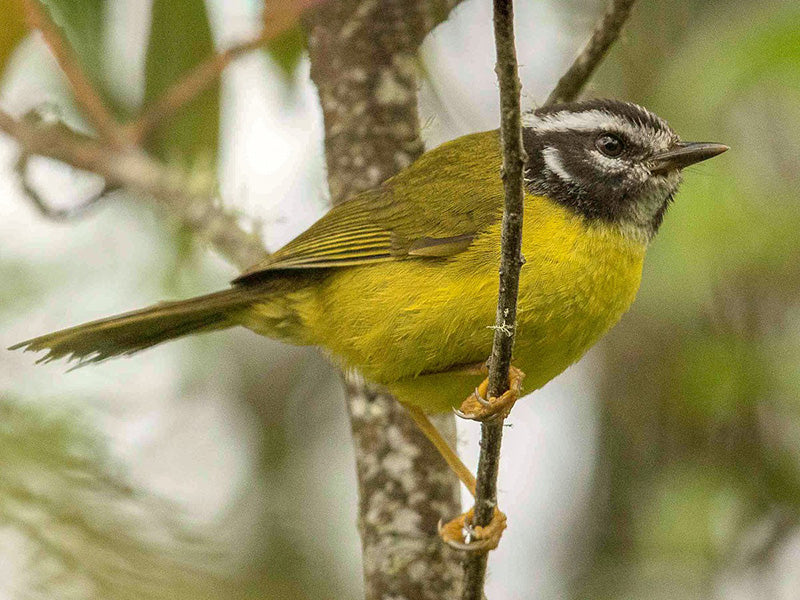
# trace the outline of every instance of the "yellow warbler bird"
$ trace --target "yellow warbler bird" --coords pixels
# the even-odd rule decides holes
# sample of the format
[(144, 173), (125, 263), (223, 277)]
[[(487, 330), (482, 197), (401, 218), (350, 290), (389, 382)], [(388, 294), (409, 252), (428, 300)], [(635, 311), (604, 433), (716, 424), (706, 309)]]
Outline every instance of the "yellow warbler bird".
[[(423, 412), (443, 411), (460, 405), (466, 393), (484, 378), (483, 363), (490, 354), (497, 296), (503, 190), (500, 174), (501, 154), (497, 130), (460, 137), (424, 154), (416, 162), (375, 189), (357, 195), (336, 206), (300, 236), (234, 281), (230, 289), (186, 300), (168, 302), (38, 337), (12, 347), (48, 351), (45, 361), (66, 357), (88, 363), (133, 353), (184, 335), (241, 325), (263, 335), (292, 343), (322, 346), (345, 367), (355, 367), (369, 379), (390, 389), (426, 428)], [(522, 251), (526, 261), (520, 275), (515, 363), (527, 373), (527, 390), (538, 389), (578, 359), (627, 311), (638, 290), (645, 252), (677, 190), (682, 168), (728, 150), (722, 144), (682, 142), (664, 120), (638, 105), (611, 100), (591, 100), (539, 109), (523, 116), (523, 139), (527, 155)], [(456, 458), (429, 427), (427, 433), (454, 466)], [(457, 466), (463, 481), (471, 483), (462, 466)]]

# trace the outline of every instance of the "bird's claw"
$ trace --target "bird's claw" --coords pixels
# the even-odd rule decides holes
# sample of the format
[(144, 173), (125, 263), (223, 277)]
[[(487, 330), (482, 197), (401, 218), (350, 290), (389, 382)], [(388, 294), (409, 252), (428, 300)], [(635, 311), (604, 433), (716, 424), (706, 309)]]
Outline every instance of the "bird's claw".
[(507, 417), (514, 404), (518, 399), (521, 391), (521, 383), (525, 373), (515, 367), (511, 366), (509, 370), (509, 389), (498, 398), (486, 398), (488, 387), (488, 378), (481, 383), (475, 390), (461, 405), (458, 409), (454, 409), (455, 414), (461, 418), (479, 421), (487, 421)]
[(485, 407), (491, 406), (491, 403), (489, 399), (485, 398), (478, 387), (476, 387), (473, 393), (473, 395), (479, 404)]
[(453, 408), (453, 413), (460, 418), (465, 419), (470, 419), (470, 417), (459, 409)]
[(474, 517), (474, 507), (468, 511), (445, 524), (439, 523), (438, 530), (440, 536), (447, 545), (457, 550), (473, 553), (486, 553), (496, 548), (507, 525), (507, 519), (504, 513), (496, 508), (489, 524), (485, 526), (473, 526), (472, 521)]

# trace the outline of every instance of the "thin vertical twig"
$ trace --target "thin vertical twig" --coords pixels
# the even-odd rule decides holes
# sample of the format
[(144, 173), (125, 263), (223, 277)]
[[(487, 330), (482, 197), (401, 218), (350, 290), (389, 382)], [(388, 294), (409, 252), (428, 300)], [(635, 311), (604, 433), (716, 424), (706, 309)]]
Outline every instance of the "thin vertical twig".
[[(502, 241), (499, 291), (493, 345), (489, 369), (489, 396), (498, 398), (509, 389), (509, 371), (515, 334), (519, 277), (523, 261), (521, 250), (523, 215), (523, 171), (525, 156), (522, 140), (519, 78), (514, 37), (512, 0), (494, 0), (494, 30), (497, 60), (495, 69), (499, 81), (501, 117), (501, 139), (503, 155), (502, 176), (505, 194), (505, 207), (502, 224)], [(497, 503), (497, 480), (503, 429), (503, 418), (482, 423), (481, 448), (478, 467), (474, 517), (474, 526), (486, 526), (492, 520)], [(483, 594), (488, 553), (469, 554), (464, 565), (465, 577), (462, 600), (480, 600)]]
[(543, 106), (548, 106), (562, 102), (569, 102), (576, 99), (586, 83), (619, 36), (623, 26), (628, 19), (635, 0), (612, 0), (605, 12), (595, 26), (591, 36), (567, 71), (559, 80), (556, 86), (546, 100)]
[[(503, 179), (505, 195), (505, 207), (503, 219), (500, 282), (494, 337), (489, 374), (489, 397), (499, 397), (509, 388), (509, 374), (516, 324), (516, 309), (520, 270), (524, 260), (521, 253), (523, 202), (523, 172), (525, 157), (522, 141), (519, 80), (514, 40), (512, 0), (494, 0), (494, 28), (497, 57), (496, 71), (499, 81), (501, 105), (501, 133), (503, 156)], [(615, 41), (628, 18), (635, 0), (613, 0), (594, 29), (591, 38), (545, 102), (545, 106), (576, 99), (583, 87)], [(474, 516), (474, 526), (487, 526), (491, 520), (497, 505), (497, 480), (503, 429), (503, 419), (482, 423)], [(488, 556), (487, 552), (467, 555), (464, 566), (465, 577), (462, 600), (482, 600)]]

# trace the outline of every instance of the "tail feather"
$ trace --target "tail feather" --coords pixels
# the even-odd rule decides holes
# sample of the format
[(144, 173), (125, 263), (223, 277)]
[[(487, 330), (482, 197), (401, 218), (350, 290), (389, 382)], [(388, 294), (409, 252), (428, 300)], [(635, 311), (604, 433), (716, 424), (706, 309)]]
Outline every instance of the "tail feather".
[(230, 289), (182, 301), (164, 302), (139, 310), (87, 323), (45, 335), (10, 346), (10, 350), (23, 349), (27, 351), (49, 351), (36, 362), (49, 362), (65, 357), (69, 360), (79, 360), (78, 366), (101, 361), (112, 357), (132, 354), (169, 340), (193, 333), (226, 328), (237, 324), (236, 314), (265, 295), (265, 290), (251, 287), (234, 287)]

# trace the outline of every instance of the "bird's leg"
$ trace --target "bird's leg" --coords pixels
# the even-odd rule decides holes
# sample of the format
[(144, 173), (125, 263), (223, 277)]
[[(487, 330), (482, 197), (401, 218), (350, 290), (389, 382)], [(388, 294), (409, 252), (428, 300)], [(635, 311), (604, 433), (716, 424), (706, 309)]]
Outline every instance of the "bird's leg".
[[(474, 508), (438, 528), (440, 535), (447, 544), (454, 548), (470, 552), (489, 552), (497, 547), (506, 525), (506, 515), (495, 507), (491, 522), (485, 527), (473, 526)], [(506, 418), (519, 397), (524, 372), (512, 366), (509, 370), (509, 389), (498, 398), (486, 398), (489, 383), (487, 378), (476, 389), (473, 394), (464, 401), (456, 413), (460, 417), (473, 420), (483, 421)]]
[(448, 443), (442, 436), (427, 416), (420, 408), (408, 404), (404, 404), (411, 417), (422, 432), (434, 446), (448, 465), (458, 478), (467, 488), (472, 496), (475, 497), (476, 482), (475, 478)]
[[(496, 548), (506, 526), (506, 515), (496, 508), (491, 521), (486, 527), (472, 526), (474, 508), (443, 525), (439, 524), (439, 533), (445, 543), (456, 549), (471, 552), (487, 552)], [(451, 469), (474, 497), (476, 484), (475, 478), (422, 410), (412, 405), (405, 405), (414, 422), (439, 452)], [(483, 408), (489, 411), (486, 418), (496, 418), (499, 412), (491, 410), (498, 405), (492, 400), (499, 400), (501, 409), (506, 415), (518, 397), (522, 372), (512, 367), (510, 373), (510, 391), (513, 391), (513, 401), (508, 402), (506, 393), (499, 399), (484, 400), (488, 383), (484, 382), (476, 391), (475, 396), (479, 396), (488, 405)]]
[(521, 391), (521, 383), (525, 373), (515, 367), (511, 366), (509, 370), (509, 389), (498, 398), (486, 398), (489, 383), (488, 378), (483, 381), (455, 412), (461, 418), (479, 421), (487, 421), (499, 418), (503, 419), (507, 417), (514, 404), (518, 399)]

